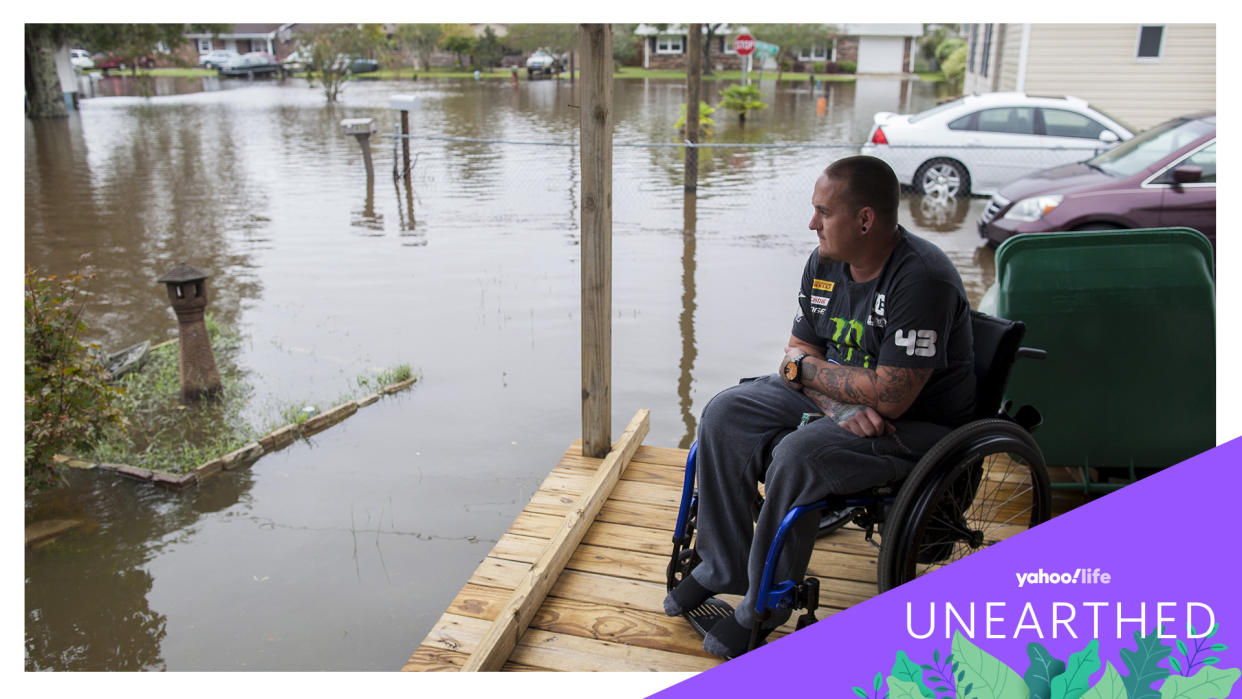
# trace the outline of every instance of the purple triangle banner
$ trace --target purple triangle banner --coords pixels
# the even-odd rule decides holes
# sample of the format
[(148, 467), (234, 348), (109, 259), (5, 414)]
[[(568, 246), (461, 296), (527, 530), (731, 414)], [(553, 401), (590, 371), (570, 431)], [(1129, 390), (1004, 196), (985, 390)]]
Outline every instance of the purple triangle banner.
[(660, 692), (656, 697), (850, 697), (864, 699), (1222, 699), (1235, 690), (1242, 698), (1242, 574), (1242, 437), (1082, 506), (1046, 523)]

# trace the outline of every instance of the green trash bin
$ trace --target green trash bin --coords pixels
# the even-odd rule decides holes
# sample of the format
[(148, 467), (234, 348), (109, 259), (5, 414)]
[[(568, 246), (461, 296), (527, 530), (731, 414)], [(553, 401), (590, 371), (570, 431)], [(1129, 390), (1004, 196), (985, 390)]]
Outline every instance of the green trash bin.
[(1105, 476), (1165, 468), (1215, 446), (1215, 337), (1213, 248), (1205, 236), (1188, 228), (1021, 234), (1008, 239), (995, 251), (997, 316), (1025, 321), (1028, 329), (1023, 345), (1048, 350), (1046, 361), (1021, 360), (1015, 365), (1007, 394), (1017, 404), (1031, 403), (1043, 413), (1044, 425), (1034, 434), (1050, 466), (1078, 466), (1102, 469)]

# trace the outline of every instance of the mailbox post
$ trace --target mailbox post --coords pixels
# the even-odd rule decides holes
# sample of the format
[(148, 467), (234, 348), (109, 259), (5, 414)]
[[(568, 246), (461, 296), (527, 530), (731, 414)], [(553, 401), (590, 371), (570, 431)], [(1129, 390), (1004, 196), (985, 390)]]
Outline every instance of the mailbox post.
[[(410, 133), (409, 114), (415, 107), (417, 103), (417, 96), (410, 94), (399, 94), (390, 96), (390, 104), (393, 109), (400, 111), (400, 122), (401, 126), (400, 137), (402, 144), (402, 166), (401, 177), (408, 176), (410, 168), (410, 156), (409, 137)], [(396, 176), (395, 167), (394, 163), (394, 176)]]
[(342, 119), (341, 124), (345, 135), (353, 135), (358, 141), (362, 150), (368, 179), (373, 178), (373, 170), (369, 138), (377, 129), (373, 118)]

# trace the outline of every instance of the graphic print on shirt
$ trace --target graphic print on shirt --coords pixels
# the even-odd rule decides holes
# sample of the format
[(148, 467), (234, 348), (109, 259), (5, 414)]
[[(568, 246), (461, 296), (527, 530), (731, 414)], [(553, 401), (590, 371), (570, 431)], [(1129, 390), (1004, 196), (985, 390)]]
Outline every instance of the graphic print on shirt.
[(835, 348), (838, 361), (843, 364), (871, 369), (876, 367), (875, 358), (864, 351), (862, 345), (865, 326), (857, 320), (842, 318), (832, 317), (828, 319), (833, 325), (834, 331), (829, 338), (830, 344), (830, 350)]

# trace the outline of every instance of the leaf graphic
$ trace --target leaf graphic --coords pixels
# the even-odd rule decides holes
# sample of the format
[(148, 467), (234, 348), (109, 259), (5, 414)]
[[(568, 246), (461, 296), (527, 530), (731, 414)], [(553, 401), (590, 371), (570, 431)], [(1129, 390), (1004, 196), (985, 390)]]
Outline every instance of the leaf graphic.
[(1082, 699), (1127, 699), (1126, 689), (1122, 679), (1111, 663), (1107, 663), (1103, 677), (1082, 695)]
[(1222, 670), (1211, 667), (1205, 667), (1189, 678), (1175, 675), (1168, 678), (1161, 687), (1160, 694), (1161, 699), (1223, 699), (1229, 696), (1232, 686), (1242, 673), (1239, 669)]
[(919, 684), (901, 679), (895, 676), (890, 675), (887, 679), (890, 699), (923, 699), (923, 695)]
[(1182, 673), (1181, 665), (1176, 658), (1170, 656), (1168, 659), (1169, 663), (1179, 674)]
[(1098, 641), (1093, 638), (1084, 650), (1070, 656), (1065, 672), (1053, 678), (1051, 684), (1051, 699), (1079, 699), (1084, 692), (1088, 689), (1091, 675), (1099, 670), (1100, 662), (1097, 651)]
[[(1137, 650), (1133, 651), (1124, 647), (1120, 651), (1121, 659), (1130, 672), (1123, 679), (1129, 699), (1158, 699), (1161, 693), (1151, 687), (1155, 683), (1169, 676), (1169, 670), (1158, 665), (1161, 660), (1171, 655), (1172, 649), (1161, 644), (1155, 632), (1144, 638), (1139, 630), (1134, 635)], [(1182, 671), (1179, 664), (1177, 670)], [(1170, 663), (1174, 662), (1170, 656)]]
[(897, 651), (894, 664), (889, 676), (908, 682), (912, 682), (917, 685), (922, 696), (928, 699), (934, 699), (935, 694), (925, 683), (923, 679), (923, 669), (918, 665), (912, 662), (903, 651)]
[[(1029, 690), (1021, 677), (1001, 661), (983, 651), (974, 645), (959, 631), (955, 631), (952, 643), (953, 654), (960, 665), (963, 678), (974, 690), (972, 696), (978, 699), (1029, 699)], [(957, 699), (968, 699), (960, 683)]]
[(1024, 677), (1026, 683), (1030, 691), (1030, 699), (1050, 699), (1052, 679), (1065, 671), (1065, 663), (1055, 658), (1038, 642), (1033, 642), (1028, 645), (1027, 650), (1030, 661), (1030, 665)]
[(1227, 646), (1225, 644), (1217, 643), (1212, 645), (1207, 649), (1210, 651), (1217, 652), (1227, 650)]
[(865, 690), (860, 687), (855, 686), (853, 689), (854, 693), (862, 699), (868, 699), (868, 696)]
[(1177, 647), (1183, 656), (1189, 658), (1189, 654), (1187, 648), (1185, 644), (1181, 639), (1177, 639), (1176, 642)]
[(883, 679), (881, 673), (877, 672), (875, 676), (873, 684), (874, 688), (877, 693), (882, 685)]

